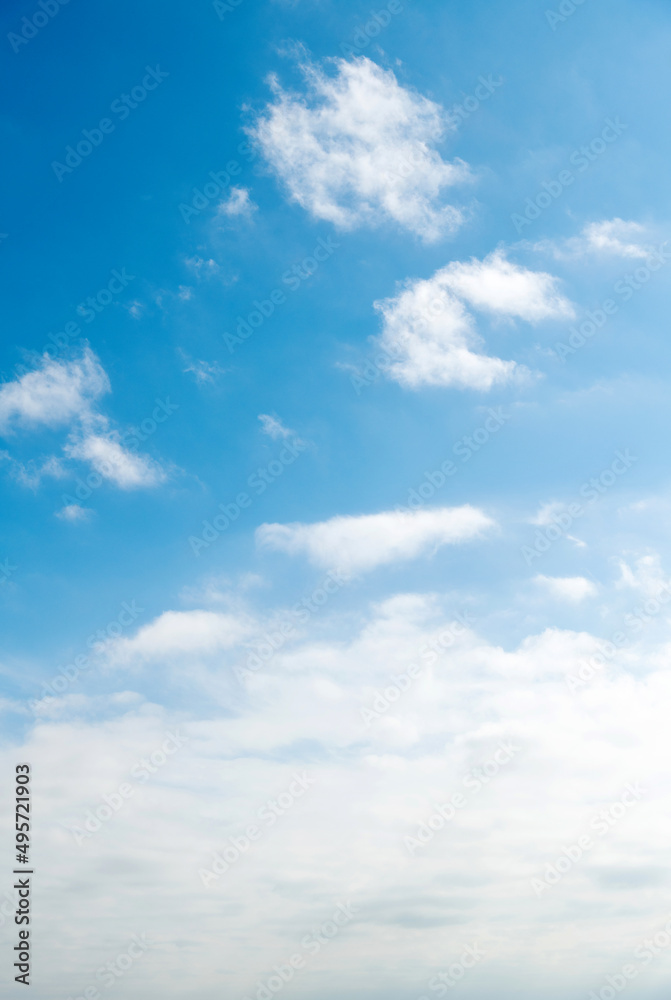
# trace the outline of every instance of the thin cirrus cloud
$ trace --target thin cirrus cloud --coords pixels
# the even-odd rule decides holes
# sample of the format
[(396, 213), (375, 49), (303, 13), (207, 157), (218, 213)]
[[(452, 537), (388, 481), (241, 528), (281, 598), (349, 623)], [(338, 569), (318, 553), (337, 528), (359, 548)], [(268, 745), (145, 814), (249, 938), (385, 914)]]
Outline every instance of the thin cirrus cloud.
[(198, 385), (210, 384), (214, 384), (220, 376), (226, 374), (227, 370), (221, 366), (218, 362), (209, 362), (205, 360), (192, 358), (184, 349), (178, 347), (178, 353), (185, 367), (181, 370), (186, 374), (191, 374)]
[(296, 433), (284, 425), (280, 419), (272, 415), (264, 414), (260, 414), (258, 418), (261, 423), (261, 429), (263, 433), (269, 436), (274, 440), (285, 439), (294, 436)]
[(637, 558), (633, 567), (628, 564), (623, 558), (619, 565), (621, 575), (616, 585), (619, 588), (630, 588), (638, 590), (647, 596), (653, 597), (664, 596), (671, 591), (671, 579), (663, 573), (659, 553), (648, 553)]
[(557, 279), (547, 273), (532, 271), (510, 262), (500, 249), (480, 261), (474, 258), (467, 262), (453, 262), (438, 271), (429, 279), (408, 280), (397, 295), (373, 304), (384, 320), (380, 344), (390, 359), (385, 370), (388, 376), (406, 387), (415, 389), (426, 385), (459, 387), (487, 391), (496, 385), (526, 374), (527, 370), (515, 362), (489, 356), (481, 352), (482, 342), (475, 319), (464, 304), (464, 300), (477, 310), (501, 317), (517, 318), (533, 324), (542, 320), (569, 319), (575, 315), (572, 304), (559, 291)]
[(360, 516), (337, 516), (327, 521), (310, 524), (264, 524), (257, 529), (256, 538), (260, 546), (292, 554), (306, 554), (311, 562), (320, 567), (337, 569), (346, 574), (357, 574), (399, 561), (411, 560), (447, 544), (456, 544), (479, 538), (494, 525), (494, 521), (480, 510), (469, 505), (454, 508), (440, 508), (407, 512), (392, 511)]
[(247, 130), (293, 199), (316, 218), (326, 220), (344, 230), (391, 221), (429, 243), (456, 229), (462, 221), (462, 212), (444, 200), (445, 190), (470, 179), (469, 167), (460, 159), (447, 163), (433, 146), (449, 131), (444, 108), (425, 97), (401, 86), (392, 71), (384, 70), (364, 56), (348, 61), (337, 57), (330, 61), (335, 73), (328, 75), (318, 66), (304, 59), (300, 67), (306, 80), (306, 92), (300, 95), (285, 92), (274, 75), (269, 79), (275, 98)]
[[(99, 398), (110, 391), (109, 379), (97, 356), (87, 345), (78, 358), (54, 360), (44, 356), (34, 370), (0, 387), (0, 431), (6, 435), (48, 428), (69, 427), (69, 437), (63, 447), (63, 453), (68, 458), (88, 463), (104, 479), (123, 489), (156, 486), (167, 478), (161, 467), (150, 458), (124, 448), (118, 439), (119, 435), (110, 429), (110, 420), (96, 409)], [(38, 465), (33, 461), (26, 466), (8, 455), (14, 476), (27, 487), (38, 488), (45, 476), (64, 478), (67, 473), (62, 461), (52, 456)]]

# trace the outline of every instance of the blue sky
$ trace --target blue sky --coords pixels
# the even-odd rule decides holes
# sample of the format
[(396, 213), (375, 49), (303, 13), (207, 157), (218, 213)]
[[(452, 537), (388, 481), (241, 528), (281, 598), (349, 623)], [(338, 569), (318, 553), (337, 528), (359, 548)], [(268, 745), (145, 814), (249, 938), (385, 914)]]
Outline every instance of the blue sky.
[[(402, 0), (379, 6), (321, 0), (65, 5), (29, 3), (8, 2), (1, 13), (5, 202), (0, 223), (5, 282), (0, 395), (1, 567), (3, 760), (33, 759), (46, 805), (42, 850), (53, 896), (42, 901), (45, 939), (63, 912), (69, 946), (59, 955), (52, 941), (36, 995), (79, 995), (133, 931), (153, 933), (163, 957), (148, 957), (115, 985), (116, 993), (253, 997), (297, 939), (357, 892), (362, 916), (286, 989), (299, 997), (420, 997), (470, 942), (480, 941), (487, 955), (457, 987), (465, 994), (588, 996), (666, 916), (660, 874), (669, 862), (662, 842), (666, 612), (659, 600), (670, 570), (667, 447), (668, 132), (665, 115), (671, 21), (661, 0), (565, 3)], [(229, 897), (197, 875), (262, 802), (311, 764), (317, 788), (230, 877)], [(505, 738), (524, 746), (499, 782), (418, 859), (406, 857), (403, 836)], [(574, 876), (537, 898), (530, 881), (628, 781), (648, 780), (647, 797)], [(186, 746), (103, 830), (79, 844), (72, 829), (172, 727), (189, 734)], [(361, 712), (433, 635), (458, 620), (467, 628), (381, 720), (361, 730)], [(159, 899), (189, 915), (188, 948), (182, 950), (179, 925), (145, 901), (132, 928), (132, 873), (147, 857), (151, 811), (162, 853), (142, 877)], [(615, 634), (625, 635), (583, 698), (565, 679)], [(84, 927), (70, 897), (73, 874), (85, 870), (90, 906), (104, 909), (100, 930)], [(294, 627), (262, 669), (239, 673), (253, 651), (291, 618)], [(630, 989), (660, 997), (664, 956)], [(81, 654), (88, 662), (75, 679), (47, 688)], [(290, 609), (327, 593), (296, 625)], [(112, 876), (120, 894), (116, 911), (105, 902)], [(331, 595), (321, 589), (331, 570), (340, 574)], [(442, 893), (459, 884), (458, 905)]]

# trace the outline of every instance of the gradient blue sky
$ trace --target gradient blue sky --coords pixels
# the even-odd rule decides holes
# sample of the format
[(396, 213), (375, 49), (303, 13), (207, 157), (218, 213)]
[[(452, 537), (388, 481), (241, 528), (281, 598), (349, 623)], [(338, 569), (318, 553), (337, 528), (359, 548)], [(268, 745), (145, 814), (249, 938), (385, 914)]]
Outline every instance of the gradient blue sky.
[[(667, 914), (655, 884), (670, 859), (657, 837), (668, 817), (658, 796), (588, 883), (539, 910), (528, 880), (602, 804), (643, 773), (660, 796), (668, 735), (657, 710), (665, 684), (665, 613), (657, 613), (586, 703), (556, 680), (662, 586), (671, 567), (668, 451), (668, 174), (669, 10), (661, 0), (587, 0), (555, 26), (538, 0), (408, 0), (354, 58), (348, 50), (372, 9), (353, 0), (248, 0), (220, 12), (210, 3), (71, 1), (14, 52), (10, 37), (39, 7), (11, 1), (0, 12), (5, 194), (0, 224), (4, 287), (0, 399), (2, 522), (0, 557), (12, 572), (1, 584), (3, 759), (43, 762), (45, 869), (67, 854), (54, 901), (42, 901), (50, 957), (35, 995), (68, 997), (92, 982), (83, 948), (114, 957), (129, 926), (132, 873), (149, 850), (144, 818), (118, 816), (115, 842), (100, 834), (81, 848), (66, 831), (169, 726), (181, 725), (191, 738), (175, 773), (157, 782), (165, 855), (178, 843), (196, 859), (182, 881), (150, 868), (146, 889), (189, 915), (189, 941), (145, 899), (140, 932), (155, 927), (164, 956), (118, 983), (118, 996), (250, 997), (300, 936), (358, 888), (364, 915), (335, 958), (290, 985), (297, 997), (417, 997), (462, 944), (490, 938), (487, 960), (458, 987), (465, 996), (587, 996)], [(441, 274), (479, 333), (479, 354), (514, 362), (517, 374), (488, 387), (433, 374), (418, 381), (385, 364), (362, 386), (385, 337), (411, 338), (402, 296)], [(196, 869), (296, 768), (321, 761), (327, 794), (237, 887), (232, 911), (203, 900)], [(411, 176), (431, 214), (451, 205), (461, 216), (457, 225), (396, 218), (372, 196), (367, 207), (331, 185), (338, 170), (366, 169), (348, 130), (360, 113), (364, 135), (378, 135), (373, 89), (377, 83), (412, 114), (372, 152), (393, 163), (404, 128), (425, 159), (426, 185)], [(407, 871), (394, 868), (406, 828), (431, 812), (430, 800), (507, 737), (525, 744), (512, 787), (482, 807), (479, 853), (462, 828), (450, 853), (464, 858), (448, 875), (445, 845)], [(398, 730), (352, 734), (334, 706), (356, 715), (435, 628), (467, 609), (474, 619), (459, 675), (435, 678), (425, 707), (403, 702)], [(338, 554), (349, 580), (267, 669), (273, 680), (240, 685), (233, 672), (260, 636), (321, 582)], [(350, 65), (361, 71), (366, 100), (344, 100), (326, 128), (332, 156), (318, 180), (286, 108), (323, 136), (309, 79), (343, 84)], [(150, 419), (160, 399), (177, 408), (83, 500), (74, 491), (96, 466), (90, 449)], [(133, 600), (143, 610), (57, 702), (35, 706), (48, 682)], [(220, 537), (196, 555), (192, 538), (243, 490), (253, 501)], [(609, 297), (618, 310), (585, 345), (562, 360), (556, 347)], [(276, 288), (286, 297), (249, 339), (230, 350), (224, 337)], [(457, 469), (415, 515), (391, 515), (448, 458)], [(100, 931), (83, 926), (69, 896), (85, 850), (87, 902), (105, 911)], [(52, 166), (107, 116), (115, 128), (68, 174)], [(575, 179), (520, 232), (513, 219), (568, 167)], [(134, 278), (89, 324), (76, 309), (123, 270)], [(248, 479), (297, 441), (299, 457), (257, 498)], [(572, 501), (585, 512), (536, 558), (523, 554)], [(124, 119), (110, 108), (157, 66), (168, 76)], [(579, 490), (627, 451), (636, 459), (593, 504)], [(233, 160), (236, 176), (187, 222), (183, 206)], [(454, 447), (485, 424), (493, 408), (505, 423), (467, 463)], [(321, 242), (335, 249), (294, 291), (281, 278)], [(497, 81), (493, 94), (451, 129), (448, 119), (484, 78)], [(286, 133), (261, 134), (275, 101), (271, 75), (285, 92)], [(600, 137), (609, 120), (624, 126), (584, 170), (577, 150)], [(72, 321), (82, 330), (52, 363), (41, 357), (45, 343)], [(417, 137), (413, 116), (427, 98), (444, 135)], [(432, 888), (462, 878), (463, 908), (429, 900)], [(662, 265), (629, 296), (619, 284), (656, 253)], [(287, 888), (288, 910), (254, 908), (270, 884)], [(660, 997), (662, 959), (631, 996)], [(441, 169), (462, 160), (470, 176), (432, 189)], [(65, 912), (69, 946), (58, 956), (53, 939), (57, 912)], [(630, 901), (627, 860), (635, 856), (645, 890)], [(526, 842), (540, 800), (552, 819)], [(111, 878), (124, 889), (118, 912), (106, 902)], [(504, 290), (516, 277), (526, 283), (512, 308)], [(306, 189), (311, 181), (326, 185), (328, 209)], [(515, 877), (519, 882), (507, 910), (500, 892)], [(201, 818), (194, 831), (178, 814), (185, 808)], [(384, 923), (393, 887), (398, 920)], [(228, 941), (223, 959), (214, 955), (218, 934)], [(336, 205), (350, 214), (342, 225), (329, 212)], [(467, 504), (479, 524), (457, 521)], [(599, 726), (599, 751), (583, 757)], [(570, 816), (558, 842), (555, 816)], [(226, 760), (235, 776), (208, 766)], [(36, 418), (29, 399), (45, 402)]]

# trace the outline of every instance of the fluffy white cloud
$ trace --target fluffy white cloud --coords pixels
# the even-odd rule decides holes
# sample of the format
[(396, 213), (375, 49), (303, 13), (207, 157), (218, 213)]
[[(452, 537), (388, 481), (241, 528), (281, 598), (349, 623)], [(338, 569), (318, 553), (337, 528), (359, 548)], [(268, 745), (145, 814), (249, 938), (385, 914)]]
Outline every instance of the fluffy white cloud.
[(300, 95), (286, 93), (274, 77), (270, 79), (275, 98), (249, 131), (294, 201), (314, 215), (347, 230), (363, 224), (377, 225), (389, 220), (431, 242), (460, 224), (462, 214), (453, 206), (444, 203), (443, 190), (469, 178), (468, 167), (460, 160), (445, 162), (433, 147), (447, 132), (446, 116), (440, 105), (399, 85), (393, 72), (384, 70), (364, 56), (348, 61), (339, 58), (332, 60), (334, 75), (328, 75), (319, 67), (305, 61), (302, 66), (307, 85), (307, 93)]
[(7, 433), (17, 428), (33, 429), (41, 426), (58, 427), (88, 415), (95, 400), (110, 390), (109, 380), (96, 355), (87, 347), (79, 358), (72, 360), (51, 360), (45, 355), (36, 369), (0, 386), (0, 432)]
[(452, 262), (435, 276), (434, 280), (439, 277), (441, 285), (450, 289), (461, 298), (466, 300), (473, 308), (503, 316), (517, 317), (532, 323), (547, 319), (570, 319), (575, 317), (574, 305), (558, 290), (558, 279), (547, 273), (531, 271), (508, 260), (502, 250), (496, 250), (481, 261), (474, 258), (467, 262)]
[(210, 655), (233, 646), (241, 641), (249, 632), (250, 626), (235, 615), (204, 610), (167, 611), (145, 626), (141, 627), (132, 638), (123, 637), (109, 641), (106, 645), (105, 653), (109, 661), (115, 664), (127, 664), (136, 661), (146, 662), (159, 661), (187, 655)]
[(63, 449), (68, 457), (88, 462), (102, 477), (123, 489), (132, 489), (142, 487), (151, 487), (159, 484), (165, 480), (166, 476), (160, 465), (147, 456), (132, 452), (125, 448), (111, 435), (85, 431), (74, 436)]
[(533, 272), (508, 261), (500, 250), (481, 261), (454, 262), (439, 270), (429, 279), (409, 280), (397, 296), (374, 303), (384, 322), (379, 343), (389, 358), (385, 368), (388, 376), (410, 388), (431, 385), (465, 387), (483, 391), (527, 373), (523, 366), (481, 353), (482, 339), (478, 333), (475, 319), (462, 302), (466, 300), (476, 309), (507, 317), (515, 317), (532, 322), (547, 319), (569, 318), (574, 315), (572, 304), (558, 291), (556, 278), (542, 272)]
[(577, 603), (589, 597), (597, 595), (597, 588), (595, 584), (586, 578), (581, 576), (571, 577), (549, 577), (539, 573), (534, 579), (537, 584), (547, 589), (553, 597), (571, 602)]
[(481, 511), (468, 505), (455, 508), (438, 508), (406, 512), (385, 512), (371, 515), (335, 517), (328, 521), (311, 524), (263, 524), (255, 534), (260, 545), (292, 554), (305, 553), (314, 564), (348, 573), (360, 573), (397, 561), (413, 559), (447, 544), (455, 544), (477, 538), (494, 525), (493, 521)]
[(519, 368), (514, 361), (506, 361), (478, 352), (483, 340), (477, 333), (475, 322), (462, 303), (447, 291), (438, 272), (432, 279), (409, 282), (396, 297), (374, 303), (382, 316), (384, 325), (379, 344), (390, 359), (385, 365), (386, 375), (405, 386), (414, 389), (425, 385), (467, 387), (483, 391), (489, 390), (494, 384), (508, 382)]

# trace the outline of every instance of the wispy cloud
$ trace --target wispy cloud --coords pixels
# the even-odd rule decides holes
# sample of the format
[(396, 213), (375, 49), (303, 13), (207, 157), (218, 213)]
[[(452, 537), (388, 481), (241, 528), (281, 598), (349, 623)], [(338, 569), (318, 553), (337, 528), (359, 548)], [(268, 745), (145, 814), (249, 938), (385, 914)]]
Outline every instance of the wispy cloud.
[(288, 428), (275, 416), (264, 414), (260, 414), (258, 418), (262, 426), (262, 432), (275, 440), (284, 439), (295, 436), (295, 432)]
[(217, 362), (210, 362), (203, 360), (190, 358), (181, 348), (179, 352), (185, 365), (182, 371), (193, 375), (195, 380), (199, 384), (213, 384), (222, 375), (228, 371)]
[(204, 258), (197, 255), (185, 258), (184, 262), (186, 267), (194, 273), (198, 280), (206, 280), (219, 275), (221, 269), (219, 264), (212, 258)]
[(535, 244), (534, 249), (548, 253), (560, 260), (578, 257), (609, 257), (639, 259), (644, 259), (649, 257), (654, 248), (653, 243), (645, 238), (648, 233), (646, 226), (634, 221), (627, 221), (617, 217), (612, 219), (596, 221), (586, 224), (579, 235), (562, 240), (545, 240)]
[(25, 464), (13, 458), (6, 450), (0, 453), (0, 459), (10, 462), (10, 473), (13, 478), (22, 485), (34, 490), (37, 490), (45, 478), (53, 478), (58, 479), (66, 477), (68, 473), (62, 461), (54, 455), (40, 461), (30, 460)]
[(619, 218), (588, 224), (583, 231), (583, 237), (586, 247), (594, 251), (608, 253), (623, 257), (642, 258), (649, 256), (650, 248), (639, 241), (641, 237), (645, 235), (645, 227), (633, 221), (625, 221)]

